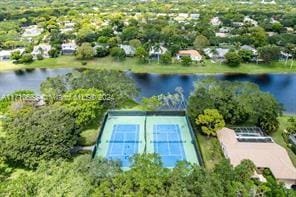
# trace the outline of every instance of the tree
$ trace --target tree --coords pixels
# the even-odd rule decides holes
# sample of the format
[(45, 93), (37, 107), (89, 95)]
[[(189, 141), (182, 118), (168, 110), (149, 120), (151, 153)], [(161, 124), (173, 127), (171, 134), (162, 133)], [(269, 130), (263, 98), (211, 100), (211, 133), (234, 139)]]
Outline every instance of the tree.
[(157, 96), (153, 96), (149, 98), (144, 97), (141, 101), (141, 106), (143, 109), (144, 110), (149, 110), (147, 111), (152, 110), (150, 111), (156, 110), (160, 107), (162, 103), (161, 102), (158, 98)]
[(79, 47), (77, 48), (76, 55), (77, 59), (84, 60), (90, 59), (94, 57), (95, 53), (94, 55), (94, 50), (90, 43), (84, 43)]
[(96, 41), (97, 37), (96, 33), (91, 29), (88, 27), (84, 27), (80, 29), (79, 30), (77, 33), (77, 42), (80, 43), (88, 42), (92, 42)]
[(124, 50), (118, 47), (113, 47), (110, 52), (111, 56), (115, 59), (113, 60), (121, 61), (125, 60), (126, 56)]
[(280, 48), (276, 46), (268, 45), (269, 46), (265, 46), (258, 49), (259, 53), (259, 57), (263, 59), (262, 60), (266, 63), (271, 63), (271, 62), (279, 59), (280, 55)]
[(44, 58), (42, 54), (38, 54), (36, 55), (37, 59), (38, 60), (43, 60)]
[(267, 35), (265, 31), (262, 27), (254, 27), (250, 29), (252, 40), (253, 38), (253, 44), (257, 47), (264, 46), (267, 42)]
[(16, 60), (17, 61), (22, 57), (20, 51), (18, 50), (16, 51), (15, 51), (11, 53), (11, 57), (9, 57), (13, 60)]
[(244, 62), (251, 62), (251, 61), (253, 57), (253, 52), (249, 50), (241, 49), (243, 50), (239, 50), (238, 55), (239, 55), (241, 60)]
[(19, 61), (19, 63), (29, 63), (33, 61), (33, 57), (30, 53), (27, 53), (23, 54)]
[(210, 44), (207, 38), (208, 37), (206, 37), (203, 35), (198, 35), (198, 37), (197, 35), (193, 44), (195, 49), (197, 50), (201, 50), (208, 46)]
[(288, 119), (289, 126), (288, 126), (286, 130), (287, 130), (288, 134), (295, 134), (296, 132), (296, 118), (291, 117), (291, 118)]
[(94, 195), (101, 195), (106, 196), (104, 195), (114, 194), (120, 196), (130, 195), (132, 194), (136, 196), (142, 195), (146, 196), (151, 195), (151, 196), (160, 195), (160, 194), (165, 195), (165, 188), (166, 182), (168, 175), (169, 170), (162, 167), (161, 161), (159, 156), (152, 154), (146, 154), (142, 155), (135, 155), (133, 159), (133, 163), (131, 169), (125, 173), (122, 173), (115, 177), (103, 183), (98, 187), (96, 189)]
[(57, 48), (53, 48), (48, 51), (48, 54), (51, 58), (55, 58), (59, 56), (59, 50), (55, 49)]
[(225, 123), (223, 117), (219, 112), (217, 109), (205, 109), (203, 114), (200, 114), (196, 120), (196, 124), (200, 126), (203, 133), (207, 135), (208, 136), (213, 135), (211, 136), (216, 136), (216, 132), (221, 129), (225, 126)]
[(109, 55), (109, 53), (110, 53), (108, 48), (106, 47), (97, 47), (96, 50), (96, 55), (94, 56), (99, 57), (105, 57)]
[[(278, 125), (277, 117), (282, 113), (282, 106), (277, 102), (273, 96), (268, 93), (261, 92), (258, 86), (252, 83), (246, 82), (234, 82), (219, 80), (212, 78), (206, 78), (195, 83), (195, 89), (189, 98), (187, 109), (188, 113), (192, 120), (194, 120), (208, 108), (211, 109), (217, 109), (224, 119), (227, 124), (242, 124), (246, 122), (259, 125), (259, 122), (266, 123), (266, 122)], [(270, 132), (267, 129), (266, 132)]]
[(41, 92), (43, 95), (46, 102), (51, 104), (61, 99), (62, 95), (67, 91), (67, 85), (65, 80), (62, 76), (58, 76), (56, 77), (48, 78), (41, 83), (40, 88)]
[(230, 66), (239, 66), (241, 61), (241, 59), (238, 53), (236, 52), (230, 52), (232, 51), (229, 52), (225, 54), (226, 64), (228, 64)]
[(0, 100), (0, 113), (4, 114), (8, 112), (10, 107), (12, 103), (20, 101), (24, 101), (25, 100), (34, 98), (35, 96), (34, 92), (30, 90), (18, 90), (20, 91), (16, 91), (6, 96), (1, 99)]
[(283, 30), (283, 26), (280, 22), (276, 22), (272, 24), (272, 30), (279, 33)]
[(73, 161), (54, 160), (41, 162), (36, 171), (33, 171), (29, 173), (23, 173), (13, 179), (11, 179), (1, 183), (0, 188), (1, 195), (10, 196), (53, 196), (60, 195), (71, 196), (76, 195), (83, 196), (85, 195), (90, 196), (93, 192), (94, 188), (101, 184), (101, 183), (114, 177), (121, 173), (119, 165), (115, 162), (100, 158), (97, 157), (93, 159), (88, 155), (81, 155), (74, 158)]
[[(95, 88), (101, 90), (105, 93), (106, 97), (105, 102), (111, 104), (113, 108), (121, 106), (125, 102), (135, 98), (138, 94), (138, 90), (135, 85), (134, 81), (131, 79), (123, 72), (112, 70), (85, 70), (87, 71), (76, 73), (71, 73), (61, 78), (66, 82), (67, 80), (66, 87), (69, 87), (69, 90)], [(58, 88), (56, 91), (59, 93), (62, 89), (63, 86), (57, 86)], [(57, 83), (60, 84), (60, 82)]]
[(192, 64), (192, 60), (191, 57), (187, 56), (182, 56), (181, 59), (181, 64), (184, 66), (188, 66)]
[(66, 92), (63, 96), (63, 100), (62, 101), (65, 107), (72, 113), (75, 118), (75, 122), (79, 127), (83, 127), (91, 123), (98, 118), (99, 114), (100, 116), (104, 107), (103, 104), (104, 95), (103, 91), (93, 88), (89, 88), (91, 89), (77, 89)]
[(142, 44), (140, 40), (138, 39), (133, 39), (129, 41), (129, 45), (135, 48), (141, 47)]
[(252, 177), (256, 168), (255, 164), (250, 160), (245, 160), (241, 161), (240, 165), (236, 166), (234, 170), (235, 172), (236, 179), (240, 181), (241, 183), (245, 183), (249, 181), (250, 177)]
[(132, 27), (127, 27), (123, 29), (121, 36), (121, 37), (123, 41), (127, 41), (132, 39), (136, 39), (138, 34), (138, 28), (131, 26)]
[(1, 147), (1, 151), (7, 162), (12, 163), (30, 168), (36, 168), (41, 161), (62, 158), (70, 158), (71, 156), (70, 151), (77, 142), (78, 138), (78, 131), (76, 130), (75, 121), (71, 114), (66, 108), (59, 106), (53, 106), (51, 107), (45, 107), (40, 109), (32, 110), (26, 113), (19, 114), (12, 120), (6, 123), (5, 130), (7, 131), (7, 135), (3, 144)]
[(160, 62), (163, 64), (171, 64), (172, 62), (172, 57), (170, 53), (170, 52), (167, 51), (167, 52), (163, 54), (160, 58)]
[(138, 59), (140, 63), (147, 63), (149, 58), (149, 54), (144, 47), (140, 47), (136, 48), (136, 54), (135, 54)]

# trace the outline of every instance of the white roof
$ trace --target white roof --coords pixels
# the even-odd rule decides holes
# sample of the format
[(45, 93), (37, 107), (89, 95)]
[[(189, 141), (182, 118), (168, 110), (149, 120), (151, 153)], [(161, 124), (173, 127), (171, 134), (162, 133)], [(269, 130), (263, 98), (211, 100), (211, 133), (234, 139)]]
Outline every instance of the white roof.
[(20, 51), (20, 53), (23, 53), (25, 50), (25, 48), (15, 48), (17, 49), (9, 50), (1, 50), (0, 53), (1, 58), (2, 57), (6, 56), (10, 56), (11, 53), (16, 51)]
[(124, 50), (125, 54), (130, 55), (134, 55), (135, 53), (135, 48), (129, 45), (120, 45), (120, 48)]
[(166, 48), (162, 46), (158, 47), (160, 48), (158, 49), (154, 46), (152, 46), (149, 51), (149, 55), (156, 55), (154, 54), (158, 55), (165, 54), (163, 53), (167, 52), (167, 48)]
[(253, 52), (254, 55), (255, 53), (256, 55), (257, 51), (254, 47), (248, 45), (244, 45), (240, 47), (241, 49), (248, 50)]
[(221, 21), (219, 18), (219, 17), (213, 17), (210, 22), (213, 26), (218, 26), (223, 23)]
[(42, 28), (38, 28), (38, 26), (37, 25), (33, 25), (31, 26), (26, 27), (22, 28), (24, 29), (24, 32), (22, 36), (25, 37), (33, 37), (37, 36), (41, 34), (43, 30)]
[(64, 50), (70, 49), (75, 50), (77, 47), (76, 43), (74, 41), (70, 41), (72, 42), (64, 43), (61, 45), (63, 51)]
[(34, 55), (40, 54), (42, 50), (45, 54), (48, 54), (48, 51), (51, 50), (51, 45), (44, 43), (42, 44), (40, 44), (36, 46), (35, 45), (31, 54)]

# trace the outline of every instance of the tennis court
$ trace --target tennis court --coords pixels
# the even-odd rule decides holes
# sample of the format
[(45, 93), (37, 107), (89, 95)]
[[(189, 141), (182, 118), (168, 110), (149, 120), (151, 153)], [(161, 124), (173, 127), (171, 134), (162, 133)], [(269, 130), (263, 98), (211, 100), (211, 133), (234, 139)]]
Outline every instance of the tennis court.
[(186, 160), (183, 146), (183, 142), (181, 138), (180, 129), (178, 125), (176, 124), (159, 124), (157, 125), (153, 125), (153, 136), (154, 140), (153, 140), (155, 153), (158, 153), (161, 157), (164, 166), (169, 167), (174, 167), (178, 161)]
[(192, 134), (190, 124), (187, 119), (185, 113), (179, 112), (155, 112), (157, 113), (138, 111), (111, 111), (106, 115), (101, 127), (93, 155), (93, 156), (103, 157), (112, 160), (119, 160), (123, 170), (129, 170), (133, 161), (131, 159), (136, 154), (152, 154), (157, 153), (161, 158), (164, 167), (173, 168), (177, 162), (185, 160), (191, 163), (195, 163), (199, 164), (199, 156), (195, 144), (194, 135)]
[(135, 124), (114, 124), (111, 139), (111, 140), (106, 142), (110, 144), (109, 145), (107, 154), (106, 158), (113, 160), (118, 160), (122, 163), (121, 164), (122, 167), (126, 167), (130, 166), (130, 158), (135, 154), (138, 152), (138, 143), (142, 143), (139, 140), (139, 125)]

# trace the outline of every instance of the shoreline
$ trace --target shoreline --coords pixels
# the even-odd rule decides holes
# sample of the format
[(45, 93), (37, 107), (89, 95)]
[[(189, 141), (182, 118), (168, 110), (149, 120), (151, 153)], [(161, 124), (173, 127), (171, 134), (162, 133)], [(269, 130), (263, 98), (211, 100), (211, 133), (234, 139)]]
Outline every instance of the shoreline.
[(108, 70), (116, 70), (124, 72), (129, 72), (137, 74), (145, 74), (166, 75), (262, 75), (269, 74), (290, 75), (296, 75), (296, 70), (290, 71), (292, 72), (281, 71), (251, 72), (235, 72), (237, 71), (229, 72), (230, 71), (222, 72), (150, 72), (140, 71), (129, 69), (128, 70), (124, 69), (117, 69), (109, 68), (111, 69), (103, 68), (97, 68), (85, 66), (60, 66), (50, 67), (42, 66), (34, 67), (28, 66), (30, 67), (15, 67), (7, 69), (1, 69), (0, 67), (0, 73), (5, 73), (17, 71), (33, 70), (38, 69), (47, 69), (51, 70), (64, 69), (81, 69)]
[(152, 62), (147, 64), (139, 64), (136, 58), (126, 58), (126, 60), (121, 62), (114, 61), (111, 57), (99, 58), (95, 58), (91, 60), (88, 60), (86, 65), (81, 65), (81, 61), (77, 60), (74, 56), (61, 56), (57, 58), (50, 58), (39, 61), (37, 60), (29, 64), (14, 64), (10, 61), (4, 62), (0, 62), (0, 73), (12, 71), (22, 70), (29, 69), (98, 69), (117, 70), (126, 72), (130, 72), (142, 74), (172, 74), (170, 75), (177, 74), (183, 75), (198, 74), (209, 75), (230, 74), (246, 74), (250, 75), (255, 74), (296, 74), (296, 65), (292, 68), (287, 65), (283, 62), (275, 62), (269, 65), (263, 64), (242, 64), (237, 67), (231, 67), (224, 64), (216, 64), (207, 61), (204, 66), (198, 64), (194, 64), (186, 67), (179, 64), (174, 63), (167, 65), (160, 64), (156, 62)]

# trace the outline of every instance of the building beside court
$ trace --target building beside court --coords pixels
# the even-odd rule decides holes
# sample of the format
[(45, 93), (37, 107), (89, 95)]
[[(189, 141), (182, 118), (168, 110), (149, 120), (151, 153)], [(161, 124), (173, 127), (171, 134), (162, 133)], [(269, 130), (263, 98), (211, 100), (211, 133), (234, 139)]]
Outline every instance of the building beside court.
[(129, 169), (131, 164), (131, 160), (134, 154), (153, 153), (159, 154), (161, 158), (164, 167), (173, 168), (178, 161), (186, 161), (200, 165), (202, 163), (196, 140), (189, 121), (184, 111), (166, 111), (156, 112), (134, 111), (109, 111), (104, 118), (97, 141), (96, 145), (93, 152), (93, 157), (98, 156), (104, 157), (108, 159), (119, 161), (123, 169)]
[(202, 60), (202, 57), (198, 51), (194, 50), (180, 50), (176, 55), (176, 59), (179, 60), (183, 59), (181, 58), (185, 56), (186, 56), (190, 57), (192, 61), (194, 61), (198, 62)]
[(227, 158), (230, 160), (231, 164), (235, 166), (240, 164), (242, 160), (247, 159), (253, 161), (257, 168), (258, 173), (262, 172), (265, 168), (269, 168), (274, 176), (279, 182), (283, 182), (287, 188), (291, 188), (292, 186), (296, 184), (296, 170), (292, 163), (286, 150), (282, 147), (274, 142), (271, 137), (265, 136), (259, 128), (236, 128), (232, 129), (224, 128), (217, 132), (217, 136), (225, 156)]

